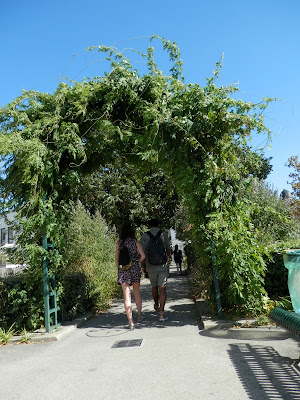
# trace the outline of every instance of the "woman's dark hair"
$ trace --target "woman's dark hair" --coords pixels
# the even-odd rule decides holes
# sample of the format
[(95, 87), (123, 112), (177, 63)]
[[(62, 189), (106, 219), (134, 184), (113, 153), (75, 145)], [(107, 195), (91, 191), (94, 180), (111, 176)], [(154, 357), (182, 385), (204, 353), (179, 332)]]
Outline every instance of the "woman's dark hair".
[(127, 222), (121, 226), (119, 238), (124, 240), (129, 237), (134, 238), (135, 238), (135, 231), (131, 224)]

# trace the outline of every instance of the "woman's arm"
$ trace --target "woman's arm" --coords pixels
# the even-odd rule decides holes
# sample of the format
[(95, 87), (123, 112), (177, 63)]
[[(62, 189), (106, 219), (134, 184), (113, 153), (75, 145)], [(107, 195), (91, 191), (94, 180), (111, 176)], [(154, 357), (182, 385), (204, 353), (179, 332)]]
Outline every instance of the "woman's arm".
[(139, 263), (142, 263), (145, 259), (146, 257), (143, 249), (140, 243), (137, 241), (136, 243), (138, 252), (140, 255)]
[(117, 241), (116, 245), (115, 260), (116, 266), (118, 270), (119, 267), (119, 242)]

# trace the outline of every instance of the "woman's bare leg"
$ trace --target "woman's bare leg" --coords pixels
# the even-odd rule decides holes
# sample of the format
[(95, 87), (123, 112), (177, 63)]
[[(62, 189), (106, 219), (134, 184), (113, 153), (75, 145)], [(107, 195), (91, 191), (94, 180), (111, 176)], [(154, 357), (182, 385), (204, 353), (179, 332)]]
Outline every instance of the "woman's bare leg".
[(133, 289), (136, 305), (139, 317), (142, 313), (142, 300), (140, 290), (140, 283), (138, 282), (133, 282)]
[(125, 283), (121, 283), (122, 289), (123, 289), (124, 301), (124, 305), (125, 309), (129, 324), (133, 324), (132, 311), (131, 297), (131, 293), (129, 284)]

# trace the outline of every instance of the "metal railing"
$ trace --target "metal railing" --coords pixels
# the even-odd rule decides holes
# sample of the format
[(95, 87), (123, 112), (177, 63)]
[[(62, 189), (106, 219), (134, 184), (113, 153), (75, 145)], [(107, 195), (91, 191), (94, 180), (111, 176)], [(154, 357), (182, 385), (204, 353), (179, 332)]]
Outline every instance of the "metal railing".
[(297, 336), (300, 337), (300, 315), (294, 312), (284, 310), (280, 308), (276, 307), (271, 311), (270, 316), (270, 318), (277, 324), (281, 326), (290, 331)]

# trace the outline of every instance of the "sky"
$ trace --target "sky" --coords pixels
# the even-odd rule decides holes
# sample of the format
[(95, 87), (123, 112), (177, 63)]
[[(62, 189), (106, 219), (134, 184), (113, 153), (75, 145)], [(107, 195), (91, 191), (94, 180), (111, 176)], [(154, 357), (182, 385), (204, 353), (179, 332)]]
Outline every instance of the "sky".
[[(23, 89), (53, 93), (64, 77), (79, 81), (85, 77), (101, 75), (106, 67), (99, 54), (85, 51), (90, 46), (104, 45), (114, 46), (121, 50), (133, 48), (144, 52), (149, 44), (149, 37), (155, 34), (177, 43), (181, 51), (186, 83), (205, 84), (223, 53), (223, 65), (217, 85), (230, 85), (234, 82), (240, 90), (238, 96), (245, 101), (259, 102), (264, 97), (278, 98), (265, 112), (265, 125), (274, 132), (270, 149), (265, 137), (254, 138), (253, 148), (263, 147), (266, 157), (272, 157), (273, 170), (267, 180), (270, 186), (279, 193), (284, 189), (292, 190), (289, 175), (293, 170), (286, 166), (289, 157), (299, 155), (300, 151), (300, 51), (300, 0), (188, 0), (184, 1), (172, 0), (133, 1), (129, 0), (104, 1), (100, 0), (53, 0), (45, 2), (34, 0), (1, 1), (0, 10), (0, 107), (4, 106), (21, 94)], [(168, 74), (168, 63), (166, 57), (158, 49), (155, 58), (163, 73)], [(130, 56), (130, 50), (125, 50), (125, 54)]]

